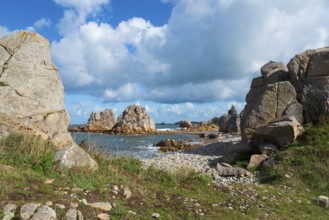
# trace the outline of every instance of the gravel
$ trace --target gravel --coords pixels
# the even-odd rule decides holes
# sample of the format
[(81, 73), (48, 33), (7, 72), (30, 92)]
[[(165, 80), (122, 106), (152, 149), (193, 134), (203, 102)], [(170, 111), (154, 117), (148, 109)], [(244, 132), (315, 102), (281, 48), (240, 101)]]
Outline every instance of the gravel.
[(237, 142), (241, 140), (240, 137), (236, 136), (229, 135), (227, 136), (221, 136), (219, 139), (220, 141), (212, 143), (208, 145), (195, 149), (188, 150), (180, 152), (175, 152), (167, 153), (163, 154), (156, 158), (144, 160), (143, 163), (145, 167), (153, 166), (153, 167), (170, 171), (175, 171), (182, 168), (186, 168), (205, 173), (210, 176), (211, 176), (214, 182), (221, 186), (226, 186), (230, 184), (237, 183), (254, 183), (258, 182), (257, 177), (253, 175), (245, 176), (239, 176), (223, 177), (218, 175), (217, 172), (216, 166), (220, 159), (223, 155), (228, 146), (232, 144), (233, 142)]

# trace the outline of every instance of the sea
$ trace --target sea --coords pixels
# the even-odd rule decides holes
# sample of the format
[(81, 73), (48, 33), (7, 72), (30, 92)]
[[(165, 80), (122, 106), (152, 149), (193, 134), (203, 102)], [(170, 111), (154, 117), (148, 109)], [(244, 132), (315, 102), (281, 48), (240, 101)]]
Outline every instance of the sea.
[[(71, 134), (74, 140), (79, 145), (82, 141), (94, 150), (117, 156), (125, 156), (123, 155), (134, 157), (142, 160), (149, 159), (159, 156), (158, 149), (160, 148), (153, 145), (164, 139), (184, 140), (190, 143), (199, 143), (200, 141), (198, 137), (194, 135), (186, 134), (170, 134), (148, 135), (132, 135), (128, 136), (118, 135), (108, 135), (106, 134), (94, 133), (75, 132)], [(177, 130), (180, 126), (173, 124), (157, 124), (156, 127), (158, 131), (172, 131)]]

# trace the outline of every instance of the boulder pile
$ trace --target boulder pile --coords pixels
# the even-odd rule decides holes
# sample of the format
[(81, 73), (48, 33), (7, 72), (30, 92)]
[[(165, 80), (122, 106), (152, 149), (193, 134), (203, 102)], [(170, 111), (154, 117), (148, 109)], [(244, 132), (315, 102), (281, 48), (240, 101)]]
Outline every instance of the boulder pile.
[(301, 124), (306, 123), (315, 123), (328, 118), (329, 106), (329, 48), (320, 48), (322, 49), (309, 50), (297, 55), (291, 59), (286, 68), (283, 63), (272, 61), (264, 65), (261, 69), (262, 76), (253, 79), (250, 90), (246, 97), (247, 104), (243, 111), (241, 122), (242, 140), (253, 143), (256, 131), (260, 127), (266, 126), (272, 123), (282, 121), (291, 121), (293, 116), (294, 120)]
[[(320, 49), (308, 50), (292, 58), (285, 68), (284, 63), (270, 61), (261, 68), (261, 76), (253, 79), (248, 93), (246, 97), (247, 104), (241, 114), (241, 137), (243, 142), (247, 142), (260, 151), (264, 150), (264, 145), (268, 146), (265, 152), (270, 152), (275, 149), (279, 149), (294, 141), (302, 130), (301, 125), (305, 123), (316, 123), (328, 119), (329, 113), (329, 48), (322, 48)], [(266, 161), (269, 157), (257, 155), (252, 158), (253, 164), (249, 167), (255, 167), (258, 163)]]

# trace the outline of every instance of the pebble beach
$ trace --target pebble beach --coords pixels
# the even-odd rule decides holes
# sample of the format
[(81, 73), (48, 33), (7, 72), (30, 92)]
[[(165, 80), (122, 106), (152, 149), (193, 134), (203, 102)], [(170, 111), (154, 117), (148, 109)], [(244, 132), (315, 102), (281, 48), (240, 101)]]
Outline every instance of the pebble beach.
[(217, 170), (216, 166), (220, 159), (226, 151), (227, 147), (233, 143), (236, 143), (242, 140), (239, 135), (228, 135), (219, 137), (217, 141), (204, 146), (199, 147), (199, 148), (182, 151), (163, 154), (155, 158), (143, 160), (143, 165), (146, 167), (152, 166), (156, 168), (171, 171), (176, 171), (182, 168), (190, 169), (195, 171), (204, 173), (212, 177), (213, 181), (220, 186), (226, 186), (230, 184), (237, 183), (257, 183), (258, 181), (257, 177), (252, 174), (248, 175), (234, 176), (225, 177), (217, 175)]

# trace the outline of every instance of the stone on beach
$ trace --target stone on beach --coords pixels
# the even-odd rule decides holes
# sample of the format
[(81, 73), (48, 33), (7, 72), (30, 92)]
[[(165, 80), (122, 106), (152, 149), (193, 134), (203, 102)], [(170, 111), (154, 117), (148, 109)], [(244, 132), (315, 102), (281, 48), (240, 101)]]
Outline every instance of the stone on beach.
[(218, 162), (217, 167), (218, 175), (221, 176), (237, 176), (246, 175), (250, 175), (249, 172), (245, 169), (238, 167), (231, 167), (223, 166), (219, 163)]
[(246, 143), (231, 143), (227, 148), (223, 156), (220, 160), (222, 163), (235, 164), (237, 161), (242, 160), (248, 160), (253, 153), (253, 150), (250, 144)]

